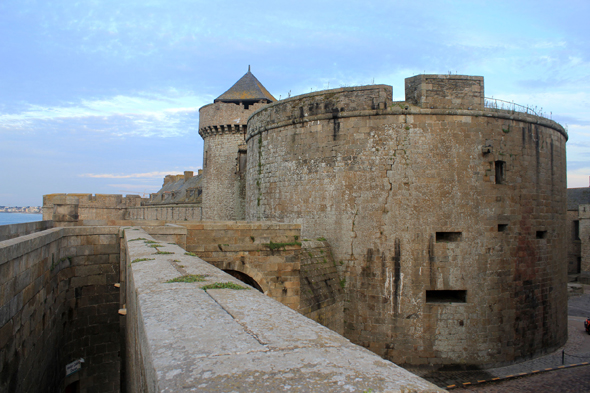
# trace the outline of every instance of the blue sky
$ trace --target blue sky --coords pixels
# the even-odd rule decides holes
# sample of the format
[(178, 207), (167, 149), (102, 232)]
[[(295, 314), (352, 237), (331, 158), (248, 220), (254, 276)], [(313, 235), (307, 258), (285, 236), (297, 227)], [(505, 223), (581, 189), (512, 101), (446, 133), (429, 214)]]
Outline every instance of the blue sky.
[(0, 197), (0, 205), (41, 205), (43, 194), (63, 192), (112, 193), (118, 194), (155, 192), (161, 187), (163, 175), (201, 168), (202, 160), (202, 140), (198, 134), (198, 109), (225, 91), (252, 66), (252, 71), (276, 98), (334, 87), (378, 83), (393, 85), (395, 99), (404, 99), (404, 78), (423, 73), (453, 73), (485, 76), (485, 95), (539, 108), (568, 128), (568, 187), (587, 187), (590, 168), (590, 2), (583, 0), (560, 3), (545, 1), (321, 1), (275, 2), (150, 0), (130, 1), (1, 0), (0, 5)]

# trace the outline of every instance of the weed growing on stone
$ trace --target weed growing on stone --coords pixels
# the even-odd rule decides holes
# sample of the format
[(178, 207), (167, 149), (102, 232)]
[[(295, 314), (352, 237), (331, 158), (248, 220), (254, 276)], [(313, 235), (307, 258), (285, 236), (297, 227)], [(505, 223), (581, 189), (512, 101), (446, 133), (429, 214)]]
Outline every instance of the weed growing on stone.
[(155, 248), (159, 247), (163, 247), (162, 245), (158, 244), (150, 244), (149, 247)]
[(187, 276), (183, 276), (168, 280), (166, 283), (175, 283), (180, 282), (187, 283), (200, 282), (205, 281), (205, 280), (204, 276), (200, 275), (185, 275)]
[(341, 279), (339, 283), (340, 283), (340, 286), (344, 289), (346, 285), (346, 278), (342, 278), (344, 279)]
[(271, 240), (271, 242), (267, 244), (262, 244), (266, 247), (270, 248), (271, 250), (275, 250), (281, 248), (285, 249), (286, 246), (301, 246), (301, 243), (297, 241), (285, 243), (273, 243)]
[(134, 260), (131, 263), (141, 262), (142, 261), (154, 260), (154, 258), (138, 258)]
[(197, 255), (195, 253), (191, 252), (185, 252), (185, 254), (183, 255), (194, 256), (196, 257)]
[(150, 244), (157, 243), (156, 241), (150, 240), (146, 240), (145, 242), (146, 244)]
[(326, 258), (324, 256), (323, 261), (323, 263), (326, 264), (327, 262)]
[(133, 241), (146, 240), (145, 238), (137, 238), (129, 240), (128, 239), (129, 242)]
[(326, 238), (322, 237), (319, 237), (315, 240), (320, 241), (326, 241)]
[(308, 252), (309, 257), (312, 258), (313, 258), (313, 254), (310, 252)]
[(174, 254), (174, 252), (162, 251), (157, 251), (156, 254), (163, 255)]
[(324, 250), (320, 250), (320, 254), (324, 255), (322, 254), (324, 254)]
[(213, 289), (226, 289), (243, 290), (248, 289), (250, 288), (243, 287), (237, 284), (230, 282), (215, 282), (217, 283), (208, 284), (200, 288), (204, 290)]
[(255, 237), (254, 236), (250, 236), (250, 239), (253, 241), (251, 242), (255, 242)]

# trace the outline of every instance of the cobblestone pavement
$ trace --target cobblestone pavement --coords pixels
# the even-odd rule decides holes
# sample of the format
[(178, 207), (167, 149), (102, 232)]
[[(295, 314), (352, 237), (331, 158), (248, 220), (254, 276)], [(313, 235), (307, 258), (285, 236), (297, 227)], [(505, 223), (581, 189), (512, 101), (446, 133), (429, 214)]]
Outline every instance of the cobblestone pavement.
[(499, 382), (480, 385), (467, 388), (459, 388), (451, 391), (459, 393), (467, 392), (488, 393), (538, 393), (542, 392), (577, 393), (585, 393), (590, 392), (590, 366), (580, 366), (575, 368), (552, 371), (544, 373), (513, 379), (506, 380)]
[[(590, 286), (585, 286), (585, 294), (572, 298), (568, 301), (568, 341), (564, 347), (550, 354), (535, 359), (504, 367), (481, 370), (446, 371), (442, 370), (430, 371), (409, 368), (408, 370), (426, 379), (443, 388), (452, 385), (462, 386), (463, 382), (471, 382), (475, 384), (479, 381), (487, 381), (493, 378), (501, 378), (522, 373), (530, 373), (534, 371), (562, 366), (562, 356), (564, 356), (564, 364), (577, 364), (590, 361), (590, 336), (585, 331), (583, 323), (586, 317), (590, 316)], [(492, 389), (492, 386), (516, 386), (520, 384), (523, 389), (525, 385), (534, 381), (546, 381), (538, 383), (549, 383), (552, 378), (556, 380), (558, 374), (560, 382), (574, 390), (552, 390), (548, 388), (541, 389), (541, 391), (551, 392), (553, 391), (590, 392), (590, 366), (582, 366), (574, 368), (551, 371), (535, 375), (482, 385), (481, 388)], [(485, 392), (516, 391), (529, 392), (529, 390), (476, 390)], [(560, 381), (569, 378), (574, 380), (567, 382)], [(577, 377), (581, 375), (587, 375), (586, 379)], [(457, 389), (457, 391), (468, 391), (465, 389)]]

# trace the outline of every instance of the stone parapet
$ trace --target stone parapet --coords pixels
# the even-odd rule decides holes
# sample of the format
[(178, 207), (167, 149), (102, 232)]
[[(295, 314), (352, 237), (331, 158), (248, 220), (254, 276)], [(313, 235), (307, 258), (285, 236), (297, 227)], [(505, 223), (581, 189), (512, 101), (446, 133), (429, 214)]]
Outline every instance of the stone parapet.
[(578, 218), (579, 220), (579, 228), (580, 250), (581, 261), (580, 265), (581, 271), (586, 273), (590, 272), (590, 204), (584, 204), (579, 206)]
[(484, 78), (480, 76), (454, 75), (427, 75), (424, 74), (405, 79), (405, 96), (406, 102), (425, 108), (437, 109), (444, 108), (467, 109), (483, 109), (484, 105)]
[[(127, 270), (126, 285), (126, 387), (129, 392), (165, 392), (183, 389), (205, 391), (229, 391), (236, 390), (254, 392), (278, 391), (307, 392), (311, 391), (334, 392), (344, 391), (443, 392), (443, 390), (397, 366), (350, 342), (341, 336), (253, 289), (206, 289), (207, 284), (226, 283), (247, 287), (244, 283), (205, 262), (199, 258), (184, 254), (184, 250), (177, 246), (167, 245), (161, 249), (170, 254), (158, 255), (142, 239), (151, 240), (150, 236), (142, 230), (126, 229), (125, 233)], [(200, 278), (195, 282), (170, 282), (190, 275)]]
[[(109, 219), (124, 219), (128, 208), (133, 207), (140, 206), (143, 201), (148, 201), (148, 199), (144, 199), (136, 195), (128, 195), (124, 198), (122, 195), (106, 194), (49, 194), (43, 196), (43, 219), (48, 220), (53, 219), (54, 209), (54, 205), (70, 206), (71, 209), (75, 204), (74, 202), (77, 198), (78, 214), (78, 220), (96, 219), (108, 220)], [(69, 220), (66, 222), (75, 222), (76, 220)]]
[(43, 231), (53, 227), (53, 221), (48, 220), (46, 221), (39, 221), (24, 223), (5, 225), (0, 226), (0, 241), (2, 241), (37, 232)]

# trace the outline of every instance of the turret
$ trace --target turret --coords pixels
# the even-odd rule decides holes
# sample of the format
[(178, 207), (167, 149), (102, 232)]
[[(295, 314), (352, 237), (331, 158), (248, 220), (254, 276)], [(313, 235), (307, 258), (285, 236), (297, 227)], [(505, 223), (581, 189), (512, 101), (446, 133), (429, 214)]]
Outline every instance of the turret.
[(203, 219), (208, 220), (241, 220), (245, 218), (245, 185), (246, 159), (245, 140), (247, 120), (253, 112), (276, 100), (257, 79), (250, 71), (250, 66), (248, 72), (227, 91), (214, 100), (214, 103), (202, 107), (199, 111), (199, 133), (204, 141), (203, 168), (204, 179), (203, 190)]

